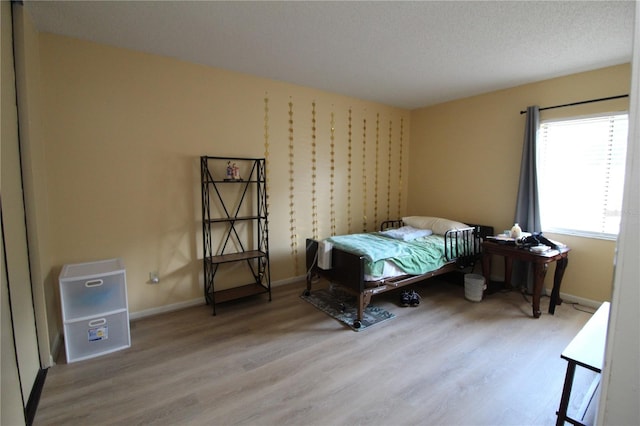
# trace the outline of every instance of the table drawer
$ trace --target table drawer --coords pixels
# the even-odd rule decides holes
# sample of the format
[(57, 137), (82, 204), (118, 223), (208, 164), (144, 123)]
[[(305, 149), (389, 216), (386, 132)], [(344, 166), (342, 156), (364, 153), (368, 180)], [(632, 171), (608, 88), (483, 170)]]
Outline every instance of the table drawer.
[(127, 308), (127, 298), (124, 272), (119, 274), (106, 275), (96, 278), (83, 278), (61, 282), (60, 287), (63, 317), (63, 321), (67, 321), (94, 316), (99, 313), (106, 313)]
[(108, 315), (94, 317), (94, 318), (64, 323), (64, 336), (67, 362), (69, 363), (102, 355), (112, 352), (130, 347), (130, 338), (128, 313), (125, 309), (124, 311)]

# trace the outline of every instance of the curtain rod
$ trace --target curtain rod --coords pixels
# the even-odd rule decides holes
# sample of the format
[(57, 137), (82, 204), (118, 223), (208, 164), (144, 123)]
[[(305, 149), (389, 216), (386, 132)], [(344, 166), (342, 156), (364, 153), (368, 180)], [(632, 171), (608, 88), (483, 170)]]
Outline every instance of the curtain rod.
[[(558, 108), (573, 106), (584, 104), (604, 101), (623, 98), (630, 96), (627, 94), (623, 94), (625, 95), (620, 95), (608, 97), (577, 102), (559, 105), (551, 106), (549, 107), (539, 108), (539, 111)], [(524, 110), (525, 111), (520, 111), (520, 114), (524, 114), (528, 111)]]

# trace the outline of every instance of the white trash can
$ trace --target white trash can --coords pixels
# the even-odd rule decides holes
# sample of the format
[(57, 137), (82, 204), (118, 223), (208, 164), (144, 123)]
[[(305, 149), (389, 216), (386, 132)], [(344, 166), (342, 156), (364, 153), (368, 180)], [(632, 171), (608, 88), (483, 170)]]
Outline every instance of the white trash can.
[(486, 288), (485, 280), (483, 276), (478, 274), (465, 274), (465, 299), (475, 302), (480, 302), (483, 296), (483, 292)]

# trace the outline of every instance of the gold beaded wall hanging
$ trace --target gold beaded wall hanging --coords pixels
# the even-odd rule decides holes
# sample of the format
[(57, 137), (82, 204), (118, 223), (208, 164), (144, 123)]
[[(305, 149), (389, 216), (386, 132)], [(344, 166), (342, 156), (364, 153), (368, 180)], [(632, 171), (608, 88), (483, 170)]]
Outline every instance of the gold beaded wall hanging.
[(269, 104), (268, 94), (265, 94), (264, 103), (264, 146), (265, 168), (266, 171), (265, 178), (266, 202), (267, 212), (269, 211), (269, 195), (270, 181), (268, 172), (270, 168), (269, 147)]
[(362, 163), (362, 183), (363, 205), (363, 232), (367, 232), (367, 202), (366, 185), (367, 181), (366, 176), (366, 133), (367, 127), (366, 122), (366, 118), (363, 119), (363, 124)]
[(312, 102), (311, 139), (311, 189), (312, 231), (312, 235), (314, 239), (318, 240), (318, 215), (317, 208), (316, 185), (317, 169), (316, 146), (316, 106), (315, 101)]
[(347, 169), (347, 230), (348, 234), (352, 234), (351, 208), (351, 204), (352, 166), (352, 111), (349, 107), (348, 116), (348, 146)]
[(386, 212), (386, 220), (390, 220), (391, 191), (392, 161), (392, 120), (389, 120), (389, 129), (388, 148), (387, 163), (388, 161), (387, 178), (387, 189)]
[(290, 227), (290, 241), (291, 255), (294, 261), (294, 270), (296, 277), (298, 274), (298, 262), (297, 239), (296, 222), (295, 218), (294, 185), (294, 137), (293, 118), (294, 112), (291, 97), (289, 103), (289, 144), (288, 148), (289, 160), (289, 205)]
[(402, 163), (403, 157), (403, 119), (401, 116), (400, 123), (400, 129), (399, 152), (399, 161), (398, 159), (399, 167), (399, 173), (398, 194), (397, 217), (400, 218), (402, 209), (402, 190), (403, 184), (402, 179), (403, 167)]
[(374, 218), (373, 222), (374, 226), (378, 226), (378, 195), (379, 173), (379, 152), (380, 136), (379, 132), (380, 128), (380, 116), (378, 112), (376, 115), (376, 125), (375, 148), (375, 160), (374, 189)]
[(331, 236), (334, 236), (336, 233), (336, 217), (335, 213), (334, 190), (335, 164), (335, 115), (333, 111), (331, 111), (331, 117), (330, 124), (331, 128), (330, 139), (330, 220)]

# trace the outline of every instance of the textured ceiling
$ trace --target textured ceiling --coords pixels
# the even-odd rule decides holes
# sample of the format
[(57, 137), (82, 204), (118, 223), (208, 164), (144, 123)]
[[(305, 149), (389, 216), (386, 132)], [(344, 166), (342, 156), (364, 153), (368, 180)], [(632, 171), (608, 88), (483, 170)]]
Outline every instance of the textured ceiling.
[(496, 1), (353, 2), (185, 1), (28, 1), (24, 3), (38, 30), (171, 57), (406, 108), (415, 108), (555, 77), (631, 61), (634, 1)]

